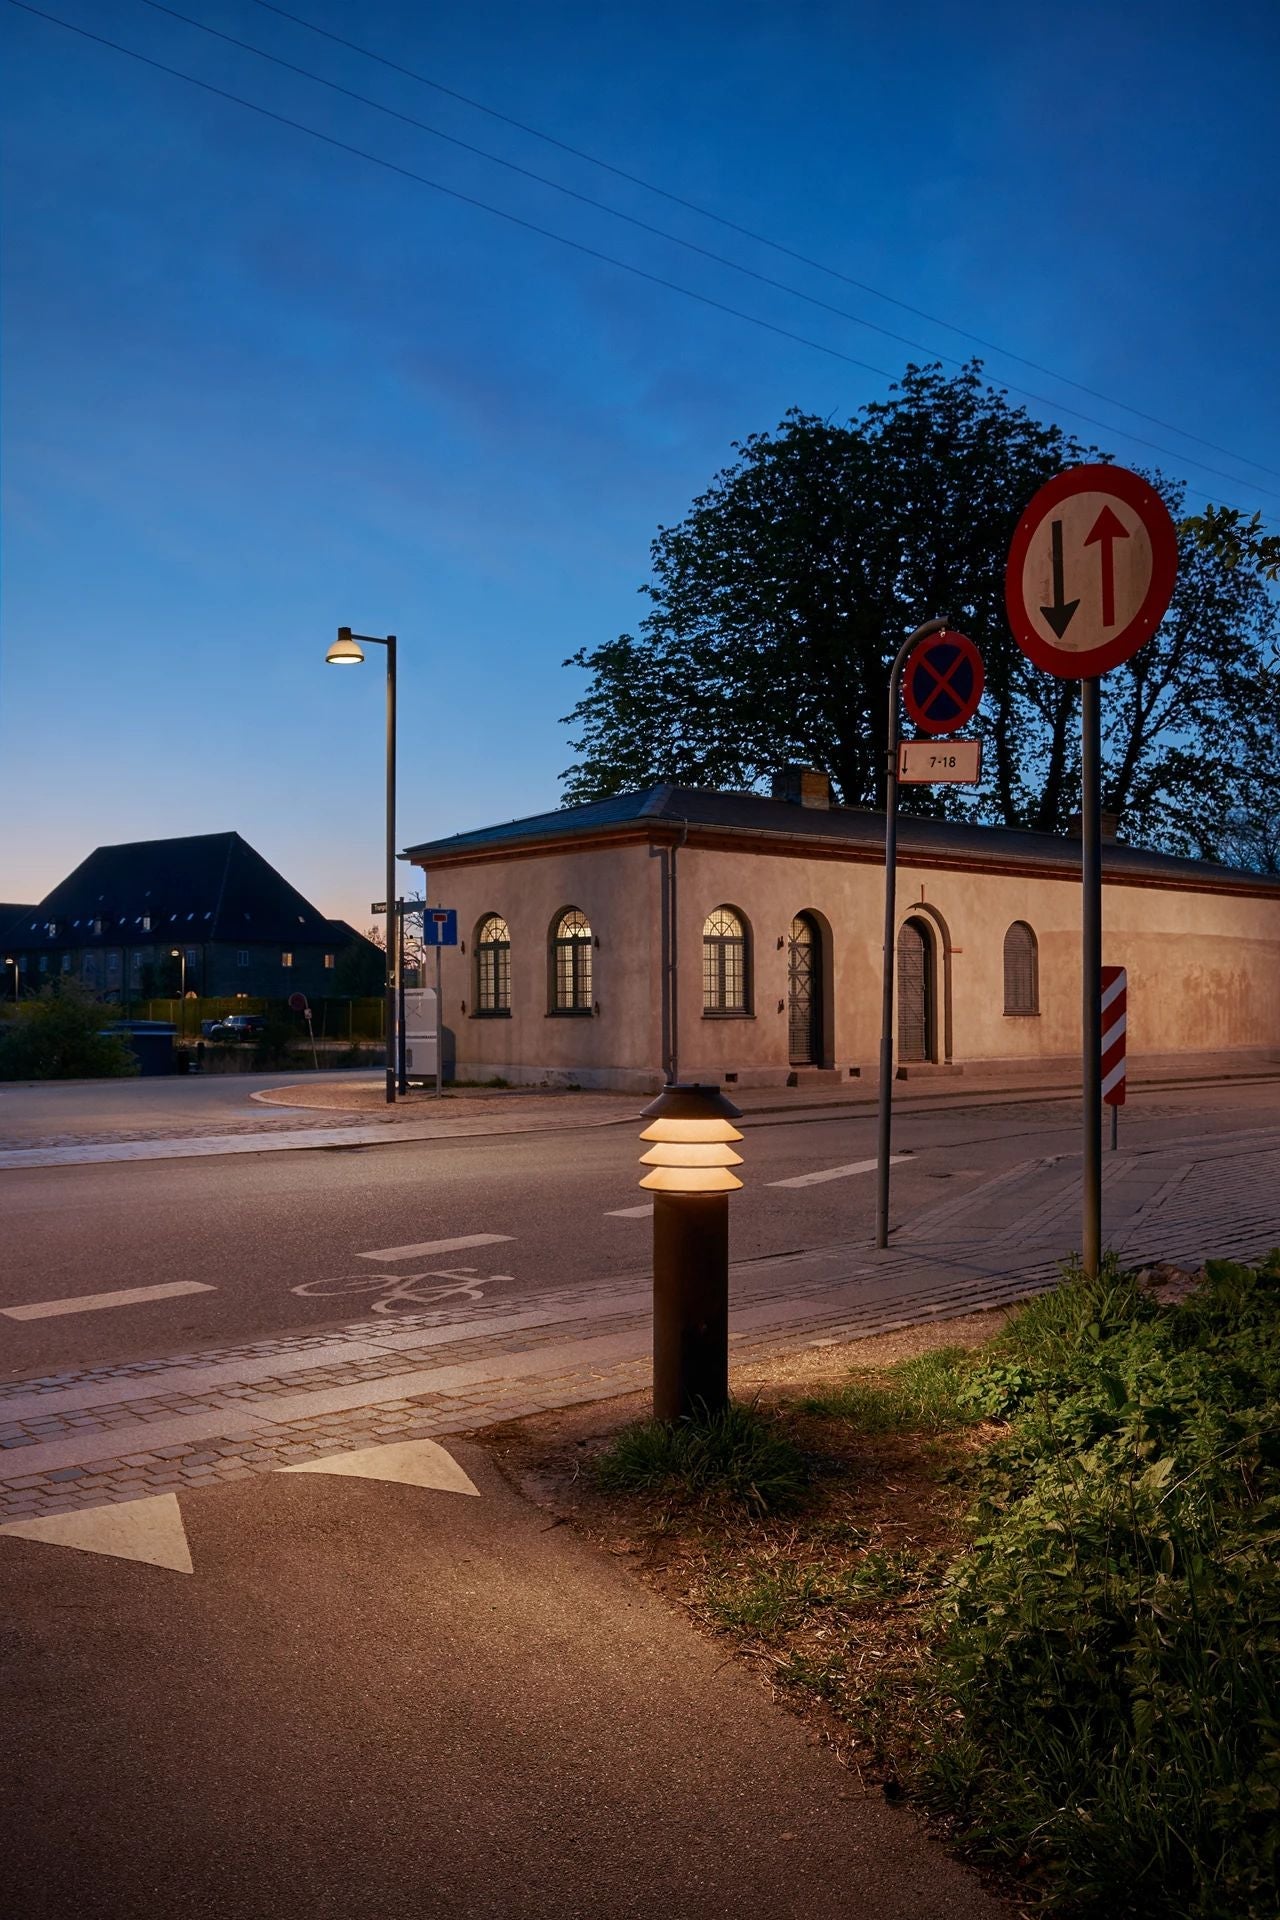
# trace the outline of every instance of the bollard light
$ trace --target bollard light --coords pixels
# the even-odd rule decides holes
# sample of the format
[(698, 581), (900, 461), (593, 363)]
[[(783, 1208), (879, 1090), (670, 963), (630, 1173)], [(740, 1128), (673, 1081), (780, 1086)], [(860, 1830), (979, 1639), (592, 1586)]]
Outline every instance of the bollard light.
[(742, 1114), (715, 1086), (679, 1085), (667, 1087), (641, 1114), (650, 1123), (641, 1137), (651, 1144), (641, 1160), (649, 1169), (639, 1184), (654, 1194), (654, 1375), (653, 1402), (655, 1418), (668, 1421), (721, 1411), (728, 1403), (728, 1194), (743, 1184), (730, 1169), (743, 1163), (731, 1144), (743, 1138), (733, 1123)]

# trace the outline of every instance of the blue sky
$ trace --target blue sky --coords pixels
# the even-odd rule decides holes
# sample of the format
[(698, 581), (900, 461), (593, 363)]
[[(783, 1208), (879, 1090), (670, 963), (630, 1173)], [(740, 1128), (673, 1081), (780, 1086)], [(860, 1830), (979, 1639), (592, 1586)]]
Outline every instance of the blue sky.
[[(0, 1), (5, 76), (0, 763), (9, 827), (0, 842), (0, 899), (37, 898), (98, 843), (235, 827), (322, 907), (363, 924), (382, 883), (382, 691), (378, 665), (339, 674), (321, 663), (336, 624), (401, 636), (400, 844), (554, 805), (571, 751), (560, 719), (582, 690), (563, 657), (635, 624), (654, 529), (679, 518), (745, 434), (773, 426), (791, 404), (844, 417), (922, 353), (752, 282), (128, 0), (38, 0), (48, 11), (372, 153), (869, 363), (869, 372), (709, 309), (149, 69)], [(1271, 0), (1102, 6), (891, 4), (475, 4), (463, 9), (378, 0), (285, 0), (291, 11), (921, 308), (1234, 451), (1229, 459), (991, 354), (987, 370), (1047, 396), (1039, 411), (1139, 464), (1155, 460), (1214, 497), (1280, 517), (1279, 463), (1275, 371), (1280, 175), (1274, 160), (1280, 17)], [(805, 268), (242, 0), (173, 0), (180, 12), (947, 354), (971, 350), (958, 335)]]

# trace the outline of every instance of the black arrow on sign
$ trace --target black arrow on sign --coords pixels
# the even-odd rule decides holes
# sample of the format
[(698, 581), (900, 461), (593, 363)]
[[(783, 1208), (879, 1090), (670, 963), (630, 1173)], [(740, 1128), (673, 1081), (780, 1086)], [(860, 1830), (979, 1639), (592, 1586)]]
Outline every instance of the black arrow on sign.
[(1079, 605), (1079, 599), (1064, 602), (1063, 524), (1061, 520), (1054, 520), (1051, 524), (1053, 585), (1054, 601), (1051, 606), (1043, 606), (1039, 609), (1059, 640), (1063, 637)]

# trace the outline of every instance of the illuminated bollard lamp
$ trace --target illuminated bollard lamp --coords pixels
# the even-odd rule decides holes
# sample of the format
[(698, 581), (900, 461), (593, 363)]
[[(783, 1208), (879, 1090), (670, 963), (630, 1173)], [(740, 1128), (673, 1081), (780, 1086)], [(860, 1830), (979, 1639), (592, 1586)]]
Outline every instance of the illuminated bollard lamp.
[(654, 1371), (653, 1404), (656, 1419), (667, 1421), (723, 1410), (728, 1405), (728, 1194), (743, 1184), (730, 1170), (742, 1162), (730, 1143), (743, 1139), (733, 1124), (742, 1114), (715, 1086), (670, 1085), (641, 1113), (650, 1123), (641, 1137), (652, 1144), (641, 1160), (650, 1170), (639, 1183), (654, 1194)]

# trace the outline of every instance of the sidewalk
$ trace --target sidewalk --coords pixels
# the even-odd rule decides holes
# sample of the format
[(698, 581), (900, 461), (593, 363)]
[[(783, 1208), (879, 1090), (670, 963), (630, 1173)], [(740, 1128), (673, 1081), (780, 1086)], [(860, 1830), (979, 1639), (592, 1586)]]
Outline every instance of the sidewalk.
[[(382, 1442), (472, 1432), (503, 1419), (635, 1391), (649, 1379), (651, 1282), (647, 1269), (607, 1283), (552, 1289), (510, 1305), (482, 1298), (459, 1305), (446, 1275), (389, 1271), (382, 1311), (332, 1332), (7, 1382), (0, 1390), (0, 1523), (248, 1476)], [(731, 1275), (732, 1359), (740, 1366), (763, 1354), (840, 1344), (906, 1325), (1009, 1303), (1052, 1286), (1078, 1235), (1079, 1158), (1066, 1155), (1030, 1161), (924, 1213), (885, 1253), (850, 1243), (736, 1264)], [(1193, 1271), (1208, 1257), (1260, 1258), (1280, 1239), (1280, 1127), (1108, 1155), (1103, 1182), (1105, 1240), (1134, 1265), (1162, 1261)]]
[[(635, 1123), (649, 1096), (585, 1090), (457, 1089), (438, 1099), (431, 1090), (414, 1089), (393, 1105), (386, 1104), (384, 1077), (332, 1076), (246, 1091), (245, 1109), (233, 1119), (202, 1117), (198, 1111), (152, 1125), (131, 1123), (126, 1111), (111, 1120), (51, 1127), (46, 1119), (60, 1089), (39, 1088), (43, 1126), (22, 1123), (20, 1089), (9, 1089), (0, 1112), (0, 1170), (384, 1144), (407, 1140), (447, 1139)], [(895, 1111), (930, 1111), (1032, 1100), (1079, 1098), (1079, 1067), (1054, 1063), (957, 1072), (915, 1067), (894, 1082)], [(1219, 1054), (1139, 1058), (1131, 1064), (1129, 1086), (1133, 1100), (1154, 1089), (1280, 1081), (1280, 1055), (1252, 1053), (1233, 1058)], [(868, 1115), (877, 1109), (877, 1082), (859, 1079), (833, 1086), (724, 1089), (750, 1121), (792, 1114)], [(183, 1087), (188, 1105), (194, 1089)]]

